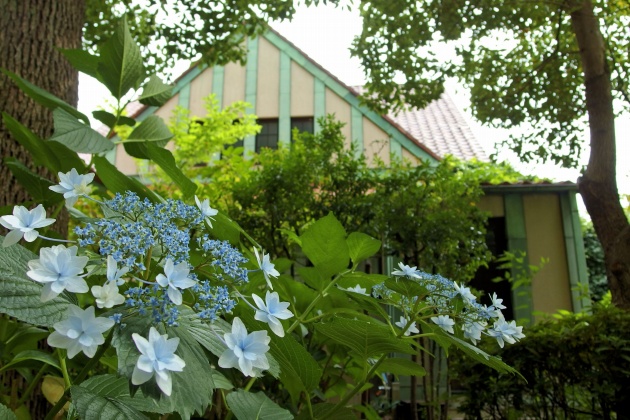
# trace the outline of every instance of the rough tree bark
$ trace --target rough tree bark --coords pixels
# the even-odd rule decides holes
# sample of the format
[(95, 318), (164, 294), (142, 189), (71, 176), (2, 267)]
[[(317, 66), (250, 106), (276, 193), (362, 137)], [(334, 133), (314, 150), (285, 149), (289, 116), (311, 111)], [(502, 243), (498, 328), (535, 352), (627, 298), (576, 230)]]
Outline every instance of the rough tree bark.
[(630, 311), (630, 227), (619, 200), (616, 177), (616, 146), (614, 122), (613, 100), (610, 73), (606, 60), (606, 49), (597, 18), (590, 0), (577, 3), (571, 14), (572, 27), (578, 44), (585, 80), (586, 103), (590, 130), (590, 142), (591, 150), (587, 169), (578, 182), (579, 189), (598, 237), (604, 249), (605, 259), (609, 285), (615, 305)]
[[(79, 48), (81, 44), (82, 30), (85, 16), (85, 0), (0, 0), (0, 67), (15, 73), (73, 105), (76, 106), (78, 98), (78, 74), (55, 48)], [(49, 137), (53, 131), (53, 122), (51, 112), (37, 104), (23, 94), (5, 75), (0, 73), (0, 111), (8, 114), (43, 138)], [(35, 168), (29, 155), (11, 136), (0, 120), (0, 159), (7, 157), (14, 157), (41, 175), (56, 180), (56, 174), (50, 174), (43, 168)], [(31, 199), (22, 187), (16, 181), (6, 166), (0, 163), (0, 206), (11, 206)], [(49, 408), (48, 404), (37, 389), (26, 403), (27, 409), (33, 418), (44, 418)], [(24, 390), (26, 386), (23, 377), (16, 374), (9, 377), (3, 377), (6, 386), (10, 386), (14, 390)], [(63, 212), (58, 216), (57, 230), (64, 235), (67, 228), (67, 213)]]
[[(55, 48), (79, 48), (81, 44), (82, 31), (85, 15), (85, 0), (0, 0), (0, 67), (15, 73), (71, 104), (76, 106), (78, 98), (78, 74)], [(50, 111), (40, 106), (24, 95), (4, 74), (0, 74), (0, 111), (7, 113), (43, 138), (50, 136), (53, 131), (52, 115)], [(31, 198), (16, 181), (5, 165), (0, 165), (0, 206), (7, 206), (26, 201)], [(14, 157), (33, 169), (32, 160), (20, 145), (14, 140), (0, 121), (0, 158)], [(57, 175), (47, 173), (41, 168), (35, 168), (39, 174), (48, 177)]]

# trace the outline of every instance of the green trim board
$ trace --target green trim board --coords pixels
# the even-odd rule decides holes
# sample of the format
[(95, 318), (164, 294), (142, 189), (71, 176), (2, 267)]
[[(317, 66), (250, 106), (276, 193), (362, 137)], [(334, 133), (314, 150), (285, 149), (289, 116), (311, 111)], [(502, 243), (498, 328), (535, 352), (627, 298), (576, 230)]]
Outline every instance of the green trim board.
[(402, 161), (403, 158), (402, 153), (402, 145), (395, 140), (394, 139), (390, 139), (390, 155), (392, 159), (396, 159), (400, 161)]
[(359, 158), (363, 155), (364, 151), (363, 124), (363, 115), (359, 109), (355, 107), (351, 107), (351, 141), (355, 148), (355, 158)]
[(588, 277), (581, 228), (577, 206), (575, 192), (560, 195), (560, 201), (567, 262), (571, 292), (573, 311), (576, 312), (588, 311), (590, 307), (590, 300), (588, 297)]
[(315, 118), (317, 118), (318, 104), (317, 96), (318, 90), (317, 83), (318, 81), (331, 90), (336, 94), (361, 111), (363, 115), (384, 131), (389, 137), (394, 139), (403, 146), (409, 150), (412, 154), (421, 159), (436, 160), (432, 155), (423, 150), (415, 143), (381, 116), (361, 104), (358, 98), (345, 87), (323, 70), (317, 66), (301, 52), (291, 45), (277, 34), (271, 31), (267, 31), (262, 36), (282, 51), (289, 55), (291, 59), (308, 71), (315, 77), (316, 83), (315, 92), (316, 96), (315, 101)]
[(181, 90), (179, 92), (178, 105), (186, 109), (190, 109), (190, 98), (191, 84), (186, 84), (188, 85), (183, 86)]
[(225, 71), (223, 66), (218, 65), (212, 68), (213, 73), (212, 78), (212, 92), (215, 96), (218, 103), (219, 108), (223, 108), (223, 100), (224, 78)]
[(279, 142), (286, 145), (290, 144), (291, 140), (291, 59), (286, 53), (281, 51), (280, 56), (279, 94)]
[[(255, 112), (256, 107), (256, 103), (258, 75), (258, 38), (249, 38), (247, 41), (248, 54), (247, 52), (246, 73), (245, 97), (245, 101), (253, 106), (247, 110), (248, 114)], [(243, 145), (245, 153), (245, 156), (249, 156), (247, 152), (255, 152), (255, 141), (256, 135), (245, 137)]]
[(321, 118), (326, 116), (326, 103), (325, 92), (326, 86), (324, 82), (316, 77), (314, 79), (314, 132), (315, 134), (319, 132), (321, 128), (318, 121)]
[[(529, 261), (527, 255), (528, 248), (523, 201), (522, 195), (516, 194), (506, 194), (504, 197), (504, 202), (506, 226), (506, 230), (508, 242), (508, 250), (513, 253), (523, 254), (523, 262), (521, 267), (511, 267), (512, 279), (524, 275), (529, 275)], [(528, 320), (531, 324), (533, 321), (532, 285), (522, 285), (513, 289), (514, 315), (517, 320)]]

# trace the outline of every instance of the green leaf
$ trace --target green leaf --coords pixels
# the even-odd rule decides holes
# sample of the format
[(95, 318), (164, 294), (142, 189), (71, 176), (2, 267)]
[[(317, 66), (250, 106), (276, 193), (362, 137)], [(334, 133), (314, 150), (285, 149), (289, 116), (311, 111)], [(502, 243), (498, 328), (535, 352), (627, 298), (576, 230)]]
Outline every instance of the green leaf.
[(280, 366), (280, 379), (295, 401), (299, 400), (299, 396), (302, 391), (309, 395), (312, 390), (318, 387), (322, 372), (318, 364), (313, 358), (311, 354), (290, 335), (283, 337), (272, 336), (269, 353), (277, 360)]
[(142, 94), (138, 100), (143, 104), (151, 106), (161, 106), (172, 97), (172, 91), (173, 87), (162, 82), (162, 81), (157, 75), (152, 75), (144, 86)]
[(164, 122), (159, 116), (151, 115), (132, 131), (128, 138), (123, 144), (127, 153), (134, 157), (142, 159), (149, 159), (147, 148), (148, 144), (152, 142), (159, 147), (164, 147), (173, 136), (171, 132)]
[(308, 416), (308, 411), (303, 411), (299, 418), (301, 420), (311, 419), (322, 420), (356, 420), (357, 418), (356, 414), (350, 409), (346, 407), (342, 407), (334, 412), (332, 412), (335, 407), (335, 404), (327, 403), (319, 403), (312, 406), (313, 412), (313, 417)]
[(411, 360), (399, 358), (386, 358), (381, 364), (378, 368), (379, 371), (389, 373), (396, 375), (411, 376), (422, 376), (426, 375), (425, 369), (418, 363)]
[(389, 327), (375, 320), (371, 321), (353, 319), (335, 318), (331, 322), (319, 324), (315, 329), (320, 333), (340, 344), (348, 347), (354, 351), (362, 360), (366, 360), (371, 357), (378, 357), (386, 353), (391, 353), (398, 352), (412, 354), (416, 352), (407, 341), (396, 337)]
[(139, 411), (123, 403), (116, 398), (101, 396), (81, 386), (72, 386), (70, 389), (73, 403), (81, 419), (88, 420), (148, 420), (148, 418)]
[(99, 178), (112, 193), (123, 193), (127, 191), (135, 192), (140, 198), (148, 198), (150, 201), (158, 203), (163, 201), (156, 193), (150, 190), (137, 180), (122, 173), (104, 157), (96, 156), (93, 159), (97, 174), (98, 174)]
[[(42, 285), (31, 280), (25, 274), (28, 269), (27, 262), (38, 257), (18, 244), (7, 247), (0, 247), (0, 312), (5, 313), (21, 321), (35, 325), (49, 327), (65, 318), (68, 307), (72, 304), (64, 294), (45, 302), (41, 302)], [(0, 242), (5, 238), (1, 235)]]
[(415, 296), (423, 296), (427, 294), (427, 289), (415, 281), (406, 278), (400, 277), (394, 278), (388, 278), (385, 282), (385, 286), (389, 289), (398, 293), (404, 296), (410, 297)]
[(100, 57), (91, 54), (87, 51), (80, 49), (60, 49), (59, 50), (75, 69), (100, 81), (100, 77), (97, 70), (100, 59)]
[(114, 143), (109, 140), (93, 129), (88, 125), (82, 123), (73, 116), (62, 109), (55, 109), (53, 112), (55, 130), (53, 135), (49, 140), (56, 141), (79, 153), (98, 153), (110, 150), (114, 147)]
[(53, 155), (59, 160), (60, 166), (59, 172), (68, 173), (72, 168), (76, 169), (79, 174), (87, 173), (88, 169), (85, 162), (78, 155), (78, 154), (62, 144), (55, 141), (46, 141), (46, 145)]
[(49, 353), (44, 352), (39, 350), (24, 350), (15, 355), (11, 361), (0, 368), (0, 373), (6, 370), (13, 369), (23, 366), (26, 364), (32, 365), (32, 361), (40, 362), (52, 366), (61, 371), (61, 369), (58, 360)]
[[(189, 418), (194, 412), (203, 413), (212, 400), (214, 385), (212, 381), (212, 369), (202, 348), (188, 331), (189, 321), (183, 316), (178, 327), (167, 327), (166, 332), (169, 338), (180, 337), (179, 345), (175, 353), (186, 362), (183, 372), (172, 372), (173, 390), (171, 397), (165, 399), (170, 405), (170, 411), (179, 413), (183, 418)], [(131, 318), (123, 329), (117, 329), (111, 344), (116, 348), (119, 361), (118, 373), (130, 379), (139, 355), (135, 343), (131, 337), (133, 333), (137, 333), (144, 337), (148, 336), (150, 324), (150, 319)], [(145, 396), (158, 397), (162, 395), (154, 380), (154, 378), (139, 387)], [(162, 329), (161, 334), (165, 333)]]
[(3, 112), (2, 114), (5, 127), (10, 131), (13, 136), (31, 155), (35, 164), (44, 166), (57, 173), (60, 169), (60, 163), (54, 154), (52, 154), (45, 142), (30, 130), (9, 115)]
[(290, 420), (294, 418), (289, 411), (280, 407), (272, 401), (262, 392), (256, 393), (250, 393), (239, 389), (238, 391), (229, 393), (226, 398), (228, 405), (238, 420)]
[(224, 375), (219, 372), (215, 370), (214, 369), (212, 373), (212, 377), (214, 384), (215, 388), (218, 389), (233, 390), (234, 386)]
[(89, 118), (70, 105), (55, 96), (23, 79), (15, 74), (7, 70), (1, 69), (2, 72), (12, 79), (17, 86), (31, 98), (45, 107), (54, 110), (60, 108), (77, 118), (82, 120), (87, 124), (89, 124)]
[(142, 59), (139, 48), (130, 33), (125, 19), (122, 19), (118, 27), (112, 36), (103, 45), (100, 50), (101, 55), (101, 59), (98, 65), (98, 72), (102, 81), (116, 99), (120, 99), (132, 88), (137, 86), (144, 74)]
[(110, 128), (112, 128), (118, 125), (127, 125), (133, 127), (136, 123), (135, 119), (124, 116), (119, 116), (117, 120), (115, 115), (109, 112), (102, 110), (97, 110), (92, 112), (93, 117), (101, 122)]
[(232, 244), (235, 245), (239, 244), (242, 228), (235, 222), (227, 216), (222, 212), (219, 212), (214, 218), (212, 222), (212, 232), (215, 237), (219, 240), (226, 240)]
[(153, 144), (147, 144), (146, 147), (148, 157), (163, 170), (180, 189), (184, 198), (192, 197), (197, 189), (197, 185), (189, 179), (183, 173), (177, 166), (174, 158), (172, 154), (169, 150), (159, 147)]
[(17, 420), (17, 418), (13, 411), (12, 412), (9, 408), (2, 404), (0, 404), (0, 420)]
[(114, 398), (122, 403), (139, 411), (163, 414), (171, 413), (171, 406), (167, 398), (156, 399), (144, 396), (141, 390), (138, 390), (132, 398), (129, 392), (129, 380), (126, 378), (110, 374), (94, 376), (81, 383), (81, 387), (86, 389), (102, 397), (109, 397)]
[(4, 162), (14, 176), (31, 196), (36, 202), (44, 204), (45, 207), (49, 207), (63, 201), (63, 195), (50, 190), (49, 187), (55, 185), (50, 181), (41, 177), (30, 170), (20, 162), (13, 158), (5, 158)]
[(348, 268), (350, 255), (346, 241), (346, 234), (342, 225), (331, 213), (323, 218), (319, 219), (307, 230), (300, 237), (302, 244), (302, 250), (313, 264), (321, 272), (323, 277), (331, 276)]
[(375, 239), (368, 235), (358, 232), (352, 232), (348, 237), (346, 241), (348, 246), (350, 257), (355, 265), (364, 260), (376, 254), (381, 246), (381, 241)]

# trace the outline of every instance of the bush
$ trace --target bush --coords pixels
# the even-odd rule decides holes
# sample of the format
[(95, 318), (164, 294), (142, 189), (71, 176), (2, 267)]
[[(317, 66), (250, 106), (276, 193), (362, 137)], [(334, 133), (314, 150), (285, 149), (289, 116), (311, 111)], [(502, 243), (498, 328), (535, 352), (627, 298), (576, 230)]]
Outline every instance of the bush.
[(557, 317), (540, 323), (529, 329), (527, 337), (515, 345), (501, 349), (496, 346), (486, 349), (492, 354), (498, 355), (508, 364), (516, 368), (523, 375), (501, 375), (477, 363), (463, 359), (453, 360), (453, 375), (465, 390), (465, 402), (458, 408), (469, 418), (562, 418), (566, 419), (589, 418), (624, 418), (630, 411), (628, 400), (630, 381), (630, 313), (611, 307), (598, 307), (593, 315), (563, 313)]

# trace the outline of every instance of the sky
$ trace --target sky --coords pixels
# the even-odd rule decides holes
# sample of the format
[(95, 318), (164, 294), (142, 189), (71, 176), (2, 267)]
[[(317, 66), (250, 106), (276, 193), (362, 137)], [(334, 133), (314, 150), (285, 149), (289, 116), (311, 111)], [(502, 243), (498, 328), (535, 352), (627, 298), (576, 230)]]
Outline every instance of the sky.
[[(321, 4), (316, 7), (299, 7), (292, 21), (273, 22), (271, 26), (322, 66), (348, 85), (362, 85), (365, 81), (365, 77), (361, 69), (359, 60), (350, 56), (349, 48), (353, 39), (361, 30), (361, 19), (357, 11), (350, 11)], [(494, 152), (494, 145), (509, 136), (510, 132), (506, 130), (483, 127), (474, 120), (469, 110), (470, 103), (465, 89), (454, 81), (449, 81), (445, 87), (468, 122), (473, 132), (488, 154)], [(617, 119), (616, 126), (618, 149), (617, 153), (618, 161), (617, 169), (620, 194), (630, 194), (630, 147), (628, 143), (630, 132), (630, 115)], [(507, 150), (499, 154), (501, 160), (507, 160), (521, 172), (551, 179), (555, 181), (576, 181), (580, 171), (556, 168), (553, 164), (522, 164)], [(87, 76), (81, 75), (79, 89), (79, 109), (88, 115), (99, 106), (104, 104), (108, 97), (108, 93), (106, 89)], [(189, 66), (189, 62), (181, 62), (173, 71), (173, 75), (177, 76)], [(588, 158), (588, 151), (584, 150), (582, 154), (584, 165)], [(588, 144), (588, 133), (584, 132), (585, 144)]]

